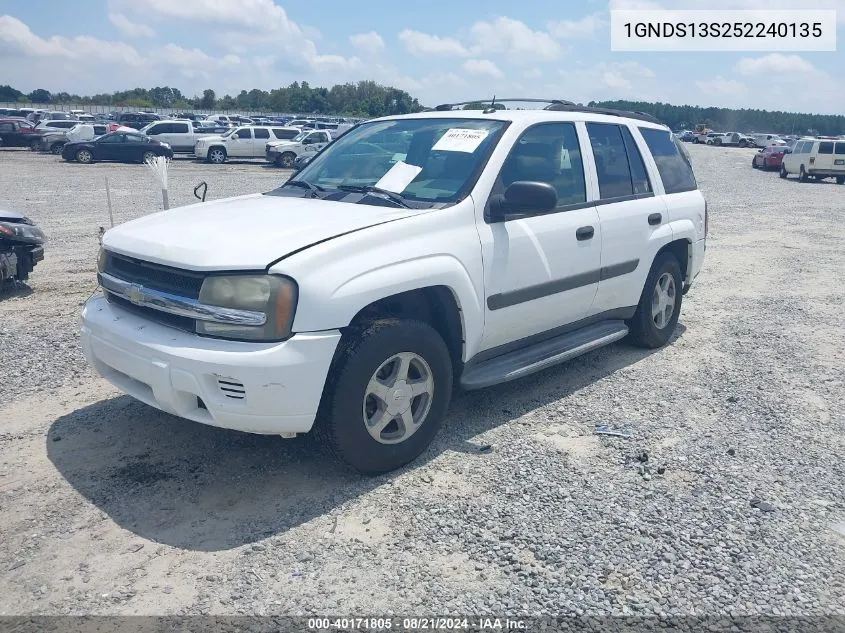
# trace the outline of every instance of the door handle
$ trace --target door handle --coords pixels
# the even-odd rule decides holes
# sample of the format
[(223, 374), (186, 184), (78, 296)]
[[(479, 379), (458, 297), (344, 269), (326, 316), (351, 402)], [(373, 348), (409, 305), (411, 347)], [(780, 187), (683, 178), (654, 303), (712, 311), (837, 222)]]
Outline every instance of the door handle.
[(653, 213), (648, 216), (648, 223), (653, 226), (661, 224), (662, 220), (662, 215), (659, 213)]
[(594, 226), (585, 226), (577, 229), (576, 232), (576, 239), (579, 241), (583, 241), (591, 239), (594, 235)]

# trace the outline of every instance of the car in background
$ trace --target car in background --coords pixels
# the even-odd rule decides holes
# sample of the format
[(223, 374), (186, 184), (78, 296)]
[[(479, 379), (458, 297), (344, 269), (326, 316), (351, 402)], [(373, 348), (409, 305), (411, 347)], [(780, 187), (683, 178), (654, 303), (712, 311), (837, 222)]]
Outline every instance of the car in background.
[(776, 134), (754, 134), (752, 137), (755, 147), (764, 148), (770, 146), (786, 146), (788, 142)]
[(81, 132), (80, 128), (83, 126), (90, 126), (92, 135), (90, 139), (84, 137), (79, 140), (93, 140), (110, 132), (106, 124), (96, 123), (81, 122), (69, 130), (58, 130), (51, 132), (42, 134), (40, 142), (39, 151), (45, 152), (49, 152), (55, 155), (61, 155), (64, 145)]
[(86, 164), (98, 161), (139, 162), (143, 163), (156, 156), (173, 157), (173, 150), (166, 144), (139, 133), (113, 132), (93, 140), (74, 143), (66, 143), (62, 150), (62, 157), (67, 161), (74, 161)]
[(33, 151), (37, 151), (41, 149), (43, 137), (53, 133), (64, 133), (77, 126), (81, 122), (74, 120), (43, 120), (35, 126), (35, 131), (37, 138), (32, 140), (29, 147)]
[(754, 142), (752, 138), (744, 134), (733, 132), (729, 132), (725, 133), (720, 133), (708, 134), (707, 144), (719, 146), (730, 146), (745, 147), (754, 146)]
[(798, 174), (798, 182), (806, 182), (812, 179), (820, 181), (829, 178), (835, 178), (838, 184), (845, 184), (845, 140), (837, 140), (812, 137), (808, 137), (800, 140), (790, 154), (784, 156), (780, 169), (780, 177), (785, 179), (791, 174)]
[(7, 147), (31, 147), (33, 142), (41, 139), (35, 130), (35, 126), (30, 122), (22, 118), (0, 118), (0, 146)]
[(785, 154), (791, 153), (790, 149), (784, 146), (776, 146), (772, 145), (759, 150), (752, 158), (752, 167), (767, 170), (779, 170)]
[(689, 130), (684, 130), (677, 135), (679, 140), (686, 142), (691, 142), (695, 139), (695, 135), (693, 131)]
[(117, 122), (124, 126), (138, 130), (148, 125), (153, 122), (161, 120), (161, 117), (157, 114), (145, 112), (124, 112), (119, 115)]
[(204, 136), (198, 140), (194, 149), (194, 154), (196, 158), (216, 164), (221, 164), (229, 158), (260, 158), (265, 156), (265, 143), (282, 140), (288, 134), (283, 127), (250, 126), (234, 128), (219, 136)]

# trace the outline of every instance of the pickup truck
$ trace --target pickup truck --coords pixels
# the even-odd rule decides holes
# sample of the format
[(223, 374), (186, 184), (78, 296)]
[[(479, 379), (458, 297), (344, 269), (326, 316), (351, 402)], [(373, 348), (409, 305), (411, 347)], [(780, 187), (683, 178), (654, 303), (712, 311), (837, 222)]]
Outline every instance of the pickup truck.
[(198, 139), (213, 136), (213, 132), (197, 132), (190, 120), (167, 120), (152, 123), (141, 129), (142, 133), (155, 139), (169, 144), (175, 153), (192, 154)]
[(293, 168), (296, 160), (301, 156), (314, 155), (334, 140), (331, 132), (327, 130), (304, 130), (292, 139), (279, 141), (269, 142), (265, 145), (265, 157), (268, 162), (284, 168)]

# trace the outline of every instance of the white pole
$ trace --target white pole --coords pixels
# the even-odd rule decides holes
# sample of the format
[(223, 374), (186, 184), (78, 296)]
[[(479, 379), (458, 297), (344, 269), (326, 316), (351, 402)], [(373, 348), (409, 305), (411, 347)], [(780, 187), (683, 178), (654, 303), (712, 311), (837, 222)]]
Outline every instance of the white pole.
[(110, 226), (114, 228), (114, 223), (112, 205), (110, 193), (109, 181), (107, 175), (105, 179), (108, 208), (110, 221)]

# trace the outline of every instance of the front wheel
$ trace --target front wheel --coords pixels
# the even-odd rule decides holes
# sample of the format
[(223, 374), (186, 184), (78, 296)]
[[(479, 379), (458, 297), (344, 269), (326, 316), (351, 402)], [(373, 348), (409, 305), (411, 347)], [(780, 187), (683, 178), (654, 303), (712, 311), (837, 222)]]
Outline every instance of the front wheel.
[(667, 343), (675, 330), (681, 309), (683, 280), (680, 265), (672, 253), (664, 252), (655, 259), (645, 284), (635, 315), (629, 322), (630, 338), (636, 345), (647, 348), (659, 348)]
[(29, 147), (31, 151), (38, 151), (40, 147), (40, 140), (34, 140), (30, 142)]
[(85, 164), (89, 164), (93, 161), (93, 157), (92, 153), (88, 150), (79, 150), (76, 154), (76, 158), (77, 162)]
[(439, 429), (451, 398), (452, 382), (452, 362), (447, 346), (437, 331), (426, 323), (414, 320), (384, 319), (350, 330), (344, 337), (332, 363), (314, 430), (316, 438), (337, 456), (362, 473), (373, 475), (384, 473), (405, 465), (420, 455), (428, 446)]
[(226, 159), (226, 151), (221, 147), (217, 147), (209, 149), (208, 154), (208, 161), (214, 164), (222, 164)]
[(147, 163), (153, 160), (156, 156), (155, 152), (148, 151), (143, 154), (142, 161), (143, 163)]
[(54, 143), (50, 148), (50, 152), (54, 155), (60, 155), (62, 152), (63, 148), (63, 144), (59, 143)]
[(782, 165), (780, 168), (779, 175), (781, 179), (785, 179), (788, 177), (788, 173), (785, 167)]
[(289, 152), (284, 152), (279, 158), (278, 163), (281, 167), (289, 169), (293, 167), (296, 159), (296, 154)]

